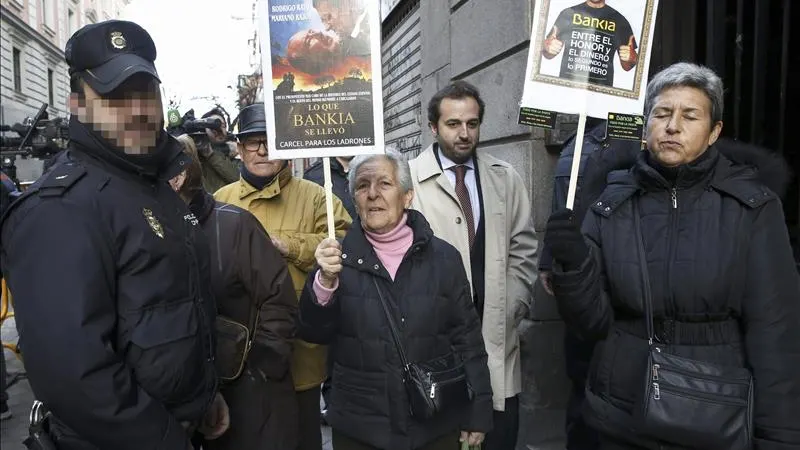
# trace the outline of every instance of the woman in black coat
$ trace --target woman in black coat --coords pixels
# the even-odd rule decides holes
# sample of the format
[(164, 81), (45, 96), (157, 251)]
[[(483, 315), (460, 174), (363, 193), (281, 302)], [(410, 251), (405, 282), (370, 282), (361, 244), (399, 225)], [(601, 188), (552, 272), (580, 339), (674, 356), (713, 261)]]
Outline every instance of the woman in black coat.
[(298, 441), (298, 420), (297, 405), (290, 367), (293, 341), (296, 329), (297, 298), (284, 260), (259, 222), (251, 213), (236, 206), (218, 202), (203, 188), (201, 164), (191, 137), (182, 134), (178, 139), (192, 160), (185, 170), (169, 182), (189, 206), (193, 216), (186, 220), (197, 220), (208, 237), (211, 259), (211, 279), (219, 316), (245, 326), (248, 330), (249, 343), (246, 357), (242, 358), (227, 336), (217, 335), (217, 369), (241, 371), (237, 377), (221, 380), (220, 392), (229, 406), (229, 427), (225, 433), (202, 442), (203, 450), (280, 450), (295, 449)]
[[(647, 151), (641, 152), (632, 170), (610, 173), (608, 187), (590, 207), (583, 224), (583, 235), (569, 210), (557, 211), (549, 220), (545, 239), (561, 268), (554, 273), (553, 284), (562, 317), (589, 339), (601, 340), (593, 355), (584, 408), (585, 420), (601, 434), (602, 448), (708, 448), (689, 445), (676, 434), (658, 439), (641, 427), (643, 393), (648, 382), (647, 363), (650, 350), (644, 308), (645, 292), (638, 251), (635, 214), (641, 226), (654, 314), (655, 342), (668, 353), (729, 368), (747, 368), (754, 381), (753, 441), (756, 449), (800, 449), (800, 286), (779, 197), (760, 180), (765, 175), (752, 165), (733, 162), (716, 142), (722, 128), (722, 82), (710, 69), (681, 62), (657, 74), (648, 85), (645, 109), (647, 124)], [(699, 411), (680, 411), (689, 418)]]
[[(491, 386), (479, 319), (472, 301), (471, 292), (459, 254), (454, 247), (435, 237), (422, 214), (408, 209), (413, 195), (410, 171), (406, 162), (397, 153), (389, 151), (386, 155), (359, 156), (351, 162), (350, 184), (360, 218), (341, 243), (329, 239), (322, 242), (315, 252), (320, 269), (311, 273), (300, 300), (299, 334), (303, 340), (330, 346), (333, 370), (331, 395), (327, 419), (333, 430), (334, 450), (418, 450), (451, 450), (457, 448), (459, 439), (477, 446), (492, 426)], [(452, 354), (464, 362), (466, 377), (472, 392), (470, 400), (429, 420), (418, 420), (409, 413), (409, 402), (403, 383), (403, 368), (380, 298), (382, 294), (396, 323), (409, 362), (419, 363)]]

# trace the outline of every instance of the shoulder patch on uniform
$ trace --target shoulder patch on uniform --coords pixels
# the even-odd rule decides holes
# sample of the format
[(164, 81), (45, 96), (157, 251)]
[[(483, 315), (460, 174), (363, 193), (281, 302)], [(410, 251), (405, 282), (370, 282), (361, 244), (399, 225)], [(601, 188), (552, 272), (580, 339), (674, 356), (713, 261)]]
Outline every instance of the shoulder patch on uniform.
[(86, 174), (86, 169), (82, 166), (73, 162), (58, 165), (48, 174), (46, 179), (39, 185), (38, 191), (40, 196), (61, 196), (67, 191), (80, 179)]

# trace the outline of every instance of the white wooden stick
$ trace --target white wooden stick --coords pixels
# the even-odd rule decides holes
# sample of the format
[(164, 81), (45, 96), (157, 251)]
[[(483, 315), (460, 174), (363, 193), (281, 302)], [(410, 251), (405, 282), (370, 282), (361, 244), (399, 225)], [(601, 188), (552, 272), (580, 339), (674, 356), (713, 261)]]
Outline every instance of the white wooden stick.
[(585, 107), (579, 116), (577, 132), (575, 140), (575, 145), (571, 170), (568, 193), (566, 208), (572, 210), (574, 206), (580, 167), (586, 120), (587, 117)]
[(326, 197), (326, 203), (328, 235), (328, 238), (335, 239), (335, 227), (334, 223), (333, 200), (331, 170), (330, 157), (323, 157), (324, 179), (324, 185)]

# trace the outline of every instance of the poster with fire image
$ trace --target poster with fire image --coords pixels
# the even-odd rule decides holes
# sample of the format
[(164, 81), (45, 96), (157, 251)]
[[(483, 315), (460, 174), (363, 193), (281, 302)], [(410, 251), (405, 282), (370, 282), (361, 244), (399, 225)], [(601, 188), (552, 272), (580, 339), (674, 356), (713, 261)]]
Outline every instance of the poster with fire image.
[(271, 159), (345, 156), (383, 152), (383, 116), (380, 50), (380, 3), (373, 0), (268, 0), (260, 3), (268, 10), (259, 13), (262, 40), (261, 45), (263, 62), (264, 96)]

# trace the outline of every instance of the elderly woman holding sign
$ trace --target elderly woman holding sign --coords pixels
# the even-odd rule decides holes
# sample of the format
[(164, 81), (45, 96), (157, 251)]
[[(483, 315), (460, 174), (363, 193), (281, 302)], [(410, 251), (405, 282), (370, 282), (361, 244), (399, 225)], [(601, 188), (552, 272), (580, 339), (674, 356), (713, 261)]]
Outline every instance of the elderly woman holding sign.
[(453, 450), (461, 442), (468, 445), (479, 445), (492, 423), (491, 387), (479, 319), (471, 298), (471, 291), (459, 254), (455, 248), (434, 236), (426, 219), (417, 211), (408, 209), (413, 196), (409, 167), (399, 154), (390, 151), (385, 155), (358, 156), (352, 161), (349, 180), (359, 217), (341, 245), (336, 240), (325, 240), (317, 247), (316, 256), (319, 267), (308, 279), (300, 301), (300, 335), (308, 341), (331, 345), (333, 371), (331, 398), (327, 419), (333, 429), (334, 449)]
[(550, 218), (545, 238), (562, 270), (554, 272), (553, 284), (563, 318), (590, 339), (602, 340), (594, 353), (584, 409), (587, 422), (601, 433), (605, 448), (773, 449), (800, 448), (800, 283), (793, 261), (780, 200), (768, 186), (759, 167), (731, 162), (717, 141), (722, 128), (723, 88), (721, 79), (708, 68), (681, 62), (658, 73), (647, 86), (645, 107), (647, 147), (631, 170), (611, 173), (606, 191), (594, 202), (584, 222), (582, 235), (569, 210), (558, 211)]

